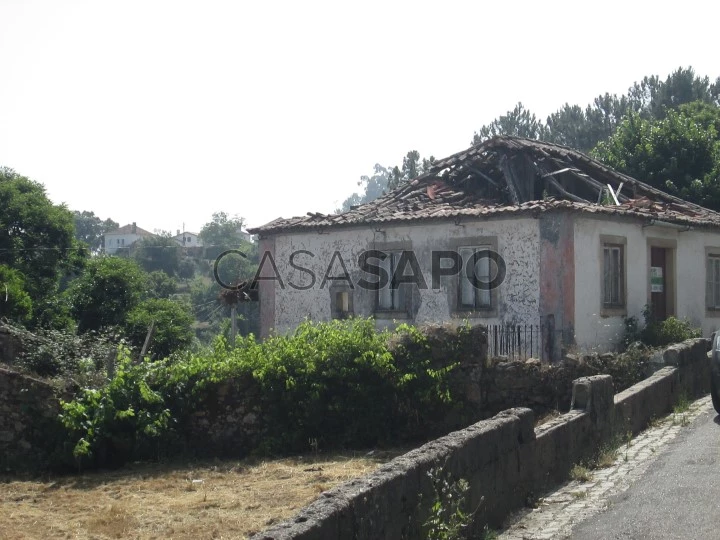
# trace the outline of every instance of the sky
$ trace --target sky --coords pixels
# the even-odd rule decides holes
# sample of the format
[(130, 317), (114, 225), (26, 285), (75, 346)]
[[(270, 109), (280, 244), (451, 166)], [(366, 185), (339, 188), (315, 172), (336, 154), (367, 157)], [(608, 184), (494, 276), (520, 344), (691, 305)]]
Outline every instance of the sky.
[(249, 226), (258, 226), (276, 218), (332, 211), (357, 189), (360, 176), (371, 173), (375, 163), (395, 166), (410, 149), (440, 158), (469, 147), (474, 132), (521, 102), (542, 119), (567, 102), (584, 106), (602, 92), (622, 93), (647, 74), (665, 77), (679, 67), (692, 66), (700, 76), (718, 77), (717, 21), (720, 9), (705, 1), (687, 0), (666, 10), (664, 3), (639, 1), (569, 2), (435, 2), (365, 1), (361, 2), (168, 0), (0, 0), (0, 164), (43, 184), (54, 202), (150, 230), (199, 230), (218, 210), (245, 218)]

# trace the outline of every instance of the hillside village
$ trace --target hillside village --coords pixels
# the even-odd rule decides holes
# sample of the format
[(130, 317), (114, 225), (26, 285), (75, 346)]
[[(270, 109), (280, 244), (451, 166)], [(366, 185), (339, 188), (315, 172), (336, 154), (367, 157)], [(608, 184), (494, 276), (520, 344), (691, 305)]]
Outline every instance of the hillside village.
[[(720, 393), (706, 355), (720, 321), (720, 84), (682, 68), (665, 79), (647, 78), (628, 92), (568, 113), (569, 104), (543, 123), (519, 107), (476, 132), (472, 145), (446, 157), (423, 159), (413, 150), (398, 167), (378, 167), (334, 213), (311, 212), (248, 228), (242, 215), (218, 210), (199, 231), (146, 231), (140, 222), (121, 223), (51, 202), (43, 185), (9, 168), (0, 168), (0, 461), (18, 506), (0, 497), (0, 537), (29, 527), (42, 537), (38, 507), (62, 534), (151, 537), (198, 534), (214, 520), (215, 536), (272, 538), (434, 538), (457, 518), (466, 536), (492, 538), (510, 512), (565, 479), (576, 464), (600, 467), (599, 453), (640, 432), (682, 401), (709, 394), (720, 409)], [(84, 512), (78, 526), (60, 518), (42, 480), (25, 477), (38, 473), (76, 480), (56, 480), (65, 494), (85, 487), (109, 509)], [(143, 499), (115, 503), (131, 491)], [(186, 508), (165, 511), (181, 499)]]

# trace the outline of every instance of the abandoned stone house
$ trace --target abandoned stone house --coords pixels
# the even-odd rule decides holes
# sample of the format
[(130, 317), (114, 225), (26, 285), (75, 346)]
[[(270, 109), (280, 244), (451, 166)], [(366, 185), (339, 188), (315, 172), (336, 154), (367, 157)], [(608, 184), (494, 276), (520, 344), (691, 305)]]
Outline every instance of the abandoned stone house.
[[(613, 170), (586, 155), (563, 146), (514, 137), (496, 137), (437, 162), (421, 176), (378, 199), (341, 214), (318, 214), (275, 220), (250, 232), (259, 235), (262, 260), (259, 287), (261, 334), (289, 331), (306, 318), (319, 321), (350, 316), (374, 317), (379, 327), (400, 323), (468, 322), (513, 329), (513, 340), (528, 342), (527, 329), (541, 333), (540, 356), (557, 359), (564, 345), (601, 351), (614, 349), (624, 333), (624, 316), (640, 316), (647, 304), (660, 319), (672, 315), (687, 318), (709, 335), (720, 321), (720, 214), (670, 195)], [(394, 276), (414, 273), (401, 254), (411, 252), (424, 277), (424, 283), (391, 279), (372, 287), (358, 286), (368, 270), (362, 255), (373, 249), (385, 255), (373, 263)], [(498, 253), (501, 260), (485, 257), (474, 259), (476, 282), (464, 271), (451, 274), (447, 260), (437, 280), (431, 273), (439, 251), (456, 251), (463, 262), (477, 253)]]

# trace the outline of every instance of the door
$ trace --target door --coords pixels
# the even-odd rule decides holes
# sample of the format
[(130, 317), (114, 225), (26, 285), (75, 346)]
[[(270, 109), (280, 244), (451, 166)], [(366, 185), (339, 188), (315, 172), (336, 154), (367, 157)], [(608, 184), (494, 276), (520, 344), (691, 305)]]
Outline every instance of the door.
[(666, 248), (656, 247), (651, 247), (650, 289), (651, 293), (651, 301), (653, 314), (656, 320), (661, 321), (666, 319), (668, 315), (667, 308), (667, 252)]

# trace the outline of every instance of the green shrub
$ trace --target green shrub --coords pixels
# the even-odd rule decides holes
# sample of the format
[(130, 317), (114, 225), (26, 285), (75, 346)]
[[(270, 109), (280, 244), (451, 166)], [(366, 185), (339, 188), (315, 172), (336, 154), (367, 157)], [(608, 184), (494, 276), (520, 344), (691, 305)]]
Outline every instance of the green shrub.
[(141, 349), (145, 340), (150, 325), (153, 321), (155, 325), (153, 336), (147, 355), (160, 359), (168, 357), (175, 352), (189, 348), (194, 338), (193, 319), (189, 306), (179, 302), (163, 298), (143, 300), (129, 312), (124, 327), (127, 336), (131, 343), (137, 350)]
[(689, 321), (685, 319), (678, 319), (675, 317), (669, 317), (663, 321), (651, 321), (645, 328), (642, 333), (643, 341), (650, 346), (663, 346), (684, 341), (688, 339), (701, 337), (702, 333), (701, 328), (693, 328)]
[(114, 354), (121, 340), (117, 332), (112, 329), (107, 329), (101, 332), (89, 332), (79, 335), (67, 330), (37, 329), (31, 332), (15, 325), (3, 325), (22, 346), (13, 362), (14, 366), (44, 377), (60, 376), (83, 385), (97, 386), (103, 384), (105, 364), (109, 356)]
[[(63, 419), (77, 457), (92, 457), (100, 464), (110, 452), (118, 459), (149, 457), (151, 446), (173, 440), (173, 424), (181, 431), (195, 412), (211, 407), (219, 384), (247, 382), (258, 397), (256, 404), (262, 412), (263, 430), (262, 450), (271, 453), (305, 452), (311, 439), (324, 449), (351, 447), (358, 448), (424, 438), (437, 434), (442, 419), (454, 409), (456, 401), (450, 390), (450, 377), (454, 375), (460, 354), (467, 346), (469, 332), (446, 333), (440, 341), (448, 340), (450, 355), (441, 362), (438, 338), (405, 325), (395, 333), (377, 332), (372, 319), (351, 319), (321, 323), (303, 322), (291, 335), (271, 337), (259, 344), (252, 335), (238, 338), (233, 346), (220, 336), (211, 348), (197, 352), (187, 352), (168, 360), (132, 365), (126, 349), (119, 363), (116, 376), (101, 390), (84, 390), (75, 400), (64, 404)], [(461, 343), (453, 353), (453, 339)]]
[[(411, 361), (401, 353), (395, 358), (387, 346), (392, 334), (377, 331), (371, 318), (322, 323), (303, 322), (291, 335), (272, 337), (259, 344), (252, 336), (238, 338), (235, 348), (219, 338), (209, 354), (189, 354), (168, 367), (165, 377), (167, 393), (186, 403), (189, 396), (202, 400), (203, 388), (222, 381), (251, 377), (260, 388), (262, 415), (268, 419), (265, 449), (272, 452), (285, 452), (307, 449), (308, 439), (317, 439), (322, 448), (363, 447), (419, 435), (418, 431), (410, 432), (407, 425), (418, 426), (417, 418), (441, 414), (452, 405), (446, 379), (455, 366), (433, 367), (426, 357)], [(405, 340), (422, 349), (423, 335), (408, 326), (397, 331)], [(194, 408), (184, 403), (185, 410)]]
[(641, 341), (648, 346), (663, 346), (684, 341), (693, 338), (701, 337), (702, 333), (701, 328), (693, 328), (690, 322), (686, 319), (679, 319), (672, 316), (662, 321), (656, 319), (652, 311), (650, 303), (643, 308), (643, 317), (646, 325), (641, 330), (637, 316), (624, 318), (625, 328), (623, 339), (623, 345), (627, 348), (632, 342)]
[(170, 436), (171, 414), (160, 393), (150, 387), (155, 369), (149, 362), (133, 364), (128, 349), (121, 348), (118, 355), (118, 362), (115, 376), (101, 389), (85, 389), (71, 402), (61, 401), (62, 412), (60, 419), (67, 432), (73, 455), (79, 464), (88, 459), (97, 466), (120, 465), (132, 457), (136, 459), (140, 458), (157, 457), (159, 443)]
[(469, 512), (467, 499), (470, 489), (469, 483), (463, 478), (451, 482), (441, 469), (433, 468), (427, 473), (432, 482), (434, 497), (428, 518), (424, 523), (424, 537), (428, 540), (458, 540), (468, 537), (468, 529), (472, 522), (474, 512)]

